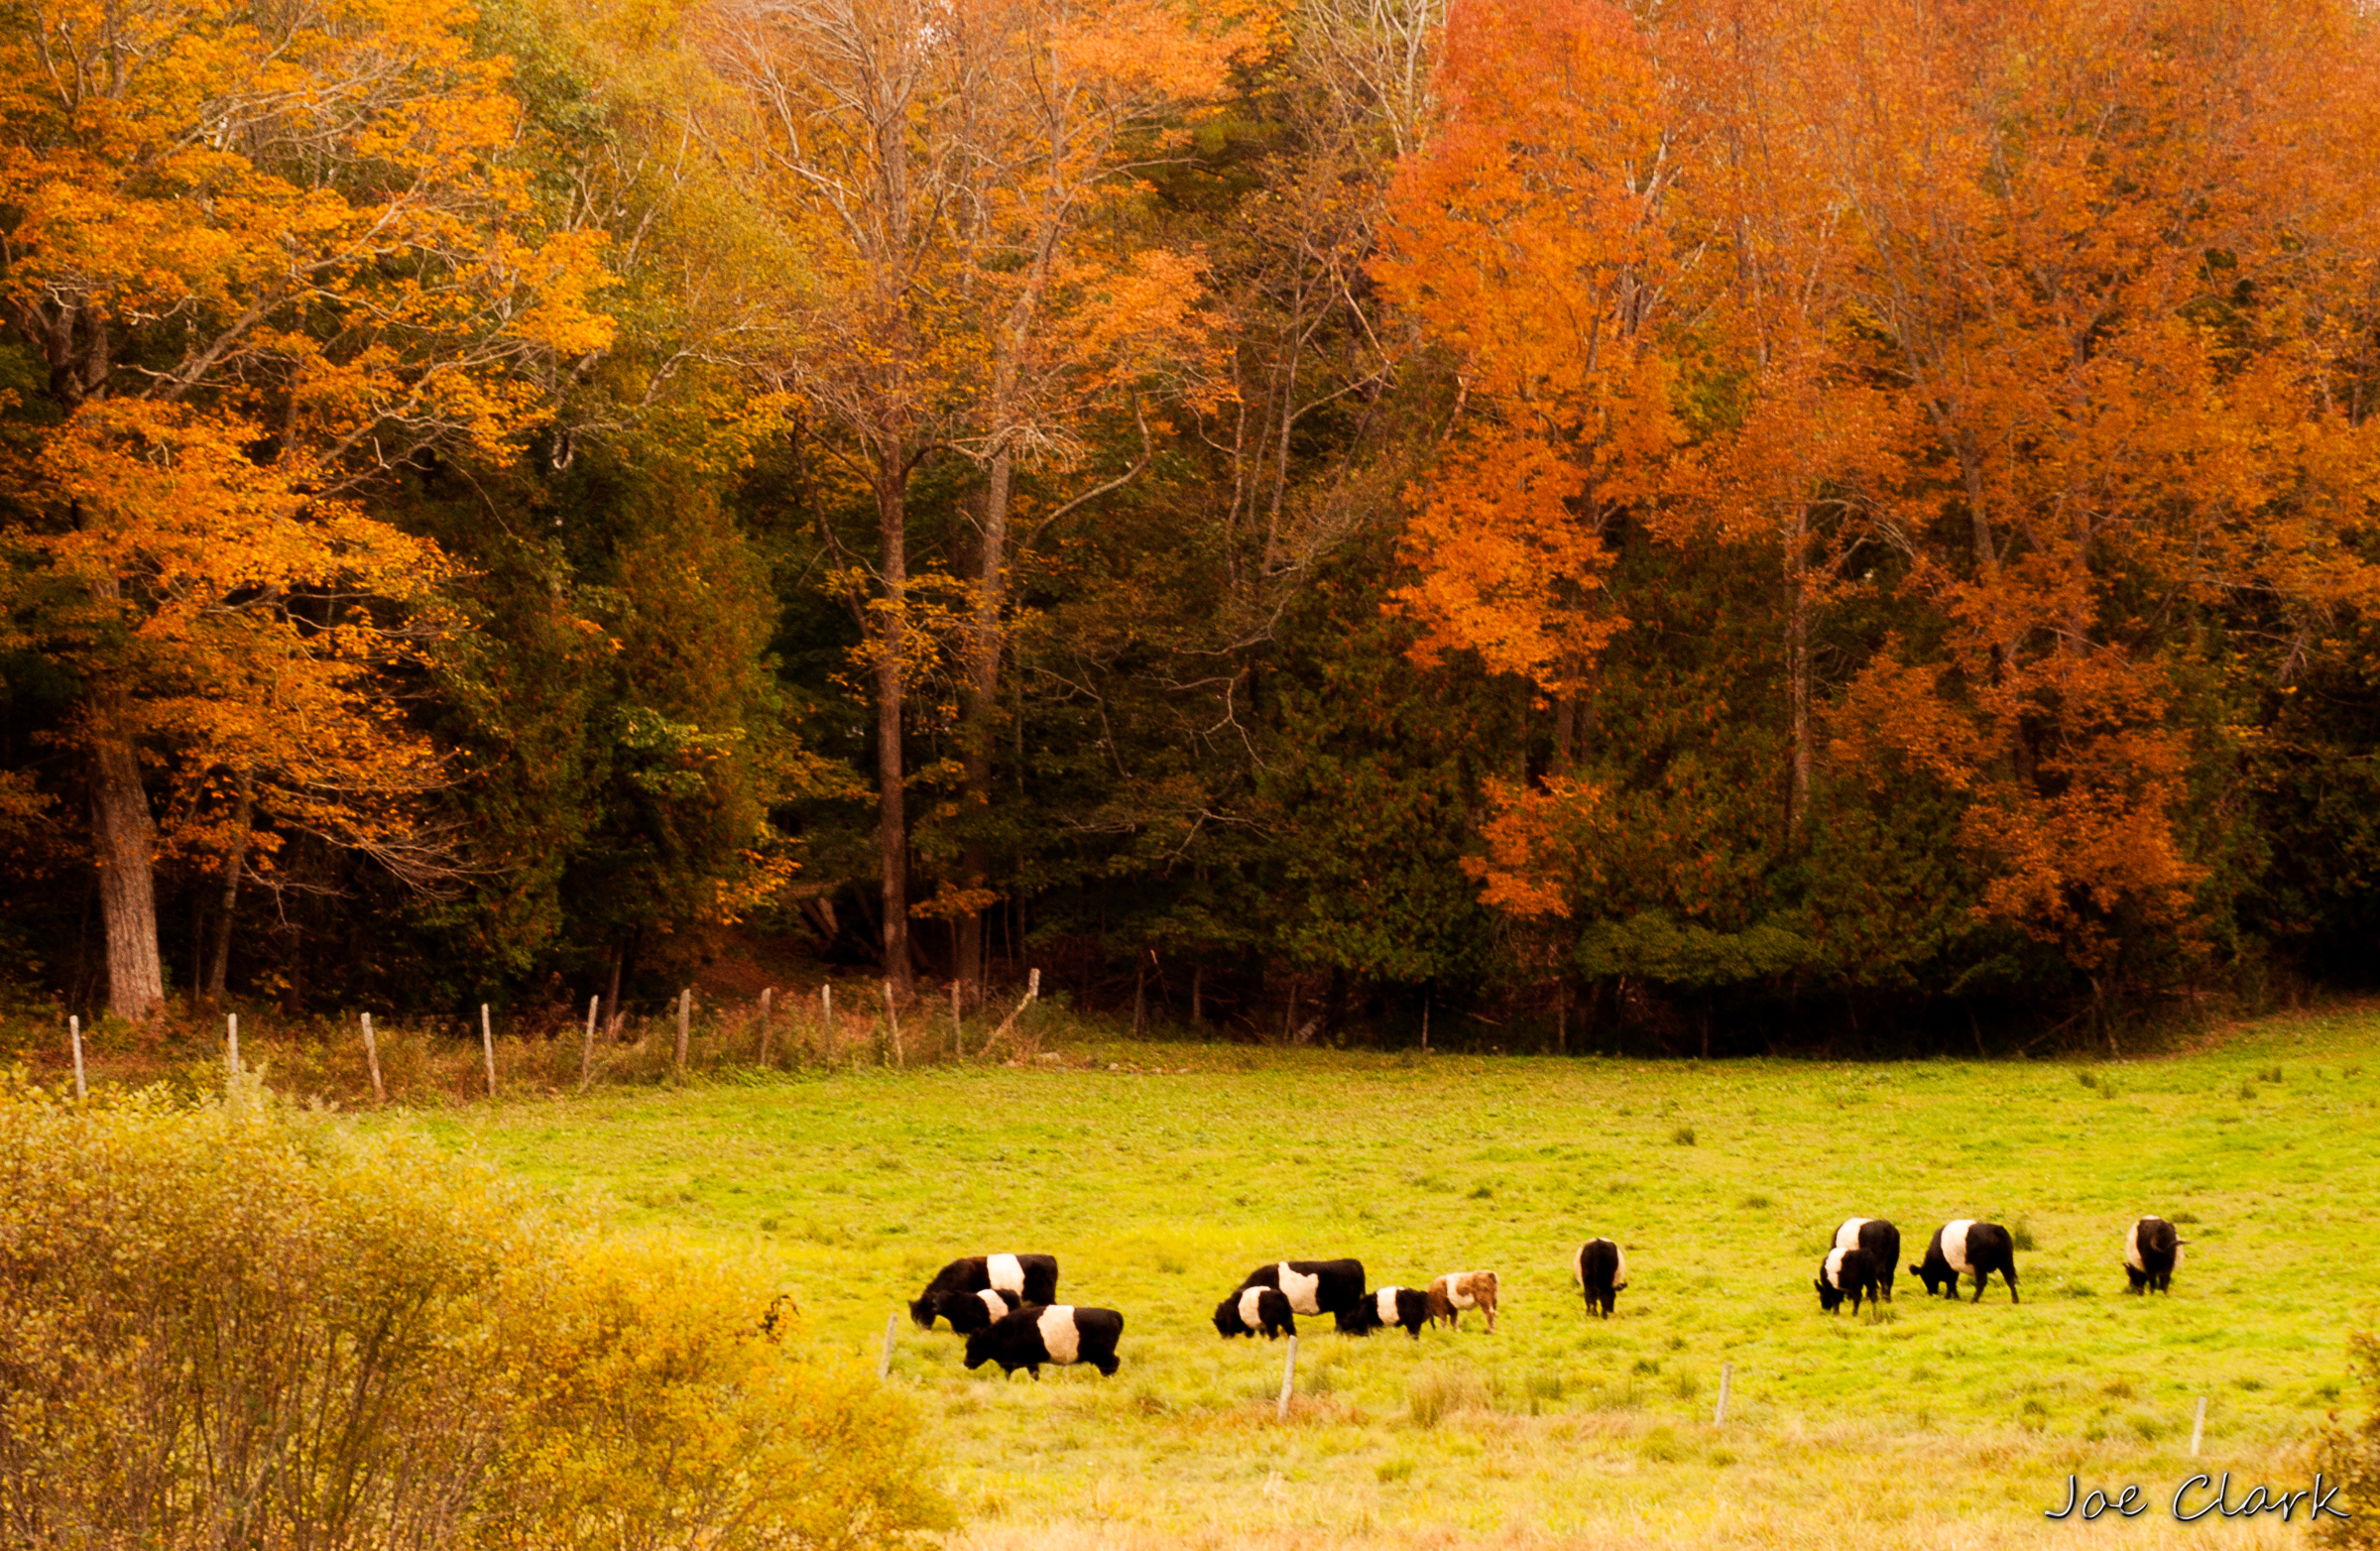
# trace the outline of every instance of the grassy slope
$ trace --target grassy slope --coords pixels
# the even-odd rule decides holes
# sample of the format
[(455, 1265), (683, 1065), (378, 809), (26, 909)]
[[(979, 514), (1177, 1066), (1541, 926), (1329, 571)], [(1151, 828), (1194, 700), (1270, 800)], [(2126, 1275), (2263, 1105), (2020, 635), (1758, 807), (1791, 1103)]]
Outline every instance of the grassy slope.
[[(447, 1114), (437, 1126), (538, 1179), (606, 1189), (629, 1219), (768, 1247), (824, 1338), (873, 1354), (887, 1315), (950, 1255), (1004, 1249), (1055, 1252), (1066, 1299), (1122, 1308), (1128, 1320), (1120, 1376), (1055, 1372), (1040, 1385), (965, 1373), (955, 1338), (900, 1326), (893, 1371), (931, 1410), (953, 1490), (986, 1544), (1294, 1538), (1527, 1531), (1601, 1542), (1791, 1543), (1855, 1524), (1891, 1543), (2051, 1543), (2082, 1530), (2042, 1521), (2068, 1473), (2142, 1485), (2157, 1507), (2119, 1532), (2132, 1544), (2301, 1540), (2299, 1527), (2172, 1526), (2163, 1504), (2181, 1479), (2192, 1400), (2209, 1394), (2207, 1463), (2302, 1486), (2296, 1444), (2339, 1393), (2342, 1330), (2380, 1291), (2370, 1234), (2380, 1161), (2380, 1016), (2348, 1014), (2260, 1024), (2199, 1054), (2101, 1067), (2098, 1088), (2053, 1063), (1716, 1064), (1264, 1053), (1166, 1044), (1070, 1050), (1099, 1069), (951, 1069), (645, 1092)], [(1292, 1425), (1270, 1421), (1282, 1349), (1216, 1338), (1207, 1314), (1250, 1265), (1278, 1256), (1360, 1255), (1375, 1284), (1484, 1265), (1501, 1271), (1507, 1306), (1498, 1331), (1348, 1340), (1311, 1321)], [(2029, 1228), (2039, 1248), (2019, 1254), (2021, 1308), (1995, 1286), (1979, 1307), (1929, 1300), (1910, 1276), (1881, 1323), (1821, 1316), (1809, 1283), (1834, 1224), (1851, 1211), (1893, 1218), (1914, 1260), (1941, 1220), (1971, 1215)], [(2171, 1299), (2123, 1297), (2119, 1237), (2141, 1211), (2198, 1217)], [(1570, 1251), (1594, 1232), (1626, 1245), (1633, 1280), (1612, 1323), (1588, 1322), (1567, 1277)], [(1722, 1361), (1735, 1368), (1728, 1425), (1708, 1426)], [(1415, 1394), (1455, 1405), (1433, 1428), (1415, 1420)]]

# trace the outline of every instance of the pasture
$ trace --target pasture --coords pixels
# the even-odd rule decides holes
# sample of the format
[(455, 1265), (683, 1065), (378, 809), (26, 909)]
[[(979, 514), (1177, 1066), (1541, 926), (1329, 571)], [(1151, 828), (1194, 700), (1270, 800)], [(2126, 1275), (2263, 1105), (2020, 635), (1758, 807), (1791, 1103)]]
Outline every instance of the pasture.
[[(1035, 1066), (838, 1071), (444, 1111), (431, 1127), (556, 1190), (595, 1190), (624, 1220), (764, 1250), (820, 1339), (875, 1361), (886, 1321), (949, 1256), (1002, 1250), (1054, 1252), (1062, 1299), (1125, 1312), (1122, 1372), (1049, 1370), (1041, 1383), (962, 1370), (959, 1338), (899, 1323), (891, 1372), (927, 1412), (945, 1483), (978, 1546), (1631, 1544), (2160, 1545), (2312, 1543), (2303, 1519), (2173, 1522), (2172, 1492), (2199, 1466), (2283, 1489), (2307, 1486), (2306, 1434), (2343, 1394), (2342, 1333), (2380, 1297), (2380, 1016), (2342, 1012), (2250, 1024), (2189, 1053), (2104, 1063), (1930, 1061), (1879, 1065), (1388, 1055), (1086, 1040)], [(1215, 1335), (1212, 1306), (1262, 1260), (1358, 1255), (1374, 1285), (1487, 1266), (1504, 1279), (1499, 1331), (1340, 1337), (1307, 1319), (1289, 1421), (1273, 1420), (1284, 1348)], [(1877, 1318), (1821, 1315), (1811, 1281), (1835, 1224), (1851, 1212), (1892, 1218), (1905, 1236), (1896, 1301)], [(1929, 1300), (1908, 1267), (1944, 1219), (1995, 1219), (2018, 1234), (2021, 1307), (1996, 1282), (1979, 1305)], [(2170, 1297), (2126, 1296), (2120, 1238), (2133, 1217), (2152, 1210), (2182, 1223), (2188, 1254)], [(1589, 1234), (1620, 1240), (1632, 1274), (1613, 1321), (1587, 1319), (1567, 1266)], [(2048, 1523), (2072, 1471), (2088, 1487), (2139, 1482), (2150, 1510), (2132, 1522)], [(2208, 1396), (2204, 1458), (2186, 1460), (2193, 1407)], [(1726, 1425), (1711, 1422), (1723, 1363), (1734, 1370)]]

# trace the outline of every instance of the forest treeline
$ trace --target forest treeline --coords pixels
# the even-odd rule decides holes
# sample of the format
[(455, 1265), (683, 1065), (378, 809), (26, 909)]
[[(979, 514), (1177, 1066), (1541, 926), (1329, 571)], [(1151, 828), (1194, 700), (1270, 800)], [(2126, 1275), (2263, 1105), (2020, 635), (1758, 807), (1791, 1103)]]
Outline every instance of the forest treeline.
[(2380, 469), (2380, 39), (2350, 0), (30, 0), (0, 15), (0, 980), (124, 1017), (229, 996), (434, 1012), (561, 984), (634, 1005), (731, 941), (781, 940), (909, 992), (1045, 975), (1084, 1002), (1283, 1038), (1544, 1028), (1639, 1030), (1673, 1048), (2097, 1027), (2212, 992), (2369, 976), (2379, 924), (2373, 522)]

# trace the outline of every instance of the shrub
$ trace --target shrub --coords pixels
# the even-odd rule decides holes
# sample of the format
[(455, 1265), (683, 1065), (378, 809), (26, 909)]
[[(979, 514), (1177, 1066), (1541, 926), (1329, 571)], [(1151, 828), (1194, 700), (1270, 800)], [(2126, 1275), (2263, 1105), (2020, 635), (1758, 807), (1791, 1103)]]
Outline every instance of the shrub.
[(2333, 1409), (2317, 1442), (2316, 1465), (2340, 1488), (2338, 1507), (2354, 1516), (2344, 1523), (2323, 1518), (2324, 1531), (2332, 1544), (2355, 1547), (2380, 1547), (2380, 1334), (2363, 1330), (2348, 1337), (2349, 1375), (2363, 1401), (2364, 1414), (2359, 1418), (2343, 1418)]
[(539, 1210), (515, 1185), (411, 1133), (376, 1133), (275, 1102), (250, 1078), (224, 1100), (184, 1109), (158, 1093), (71, 1107), (15, 1086), (0, 1094), (0, 1542), (29, 1547), (257, 1548), (658, 1546), (862, 1548), (902, 1546), (944, 1517), (907, 1461), (914, 1422), (865, 1375), (803, 1363), (780, 1344), (787, 1319), (772, 1319), (768, 1284), (746, 1267), (607, 1235)]
[(510, 1253), (514, 1202), (499, 1180), (408, 1137), (373, 1137), (267, 1107), (251, 1082), (228, 1103), (186, 1112), (152, 1094), (107, 1107), (69, 1108), (21, 1091), (0, 1097), (0, 1534), (16, 1545), (435, 1546), (462, 1527), (495, 1450), (501, 1379), (477, 1350), (485, 1337), (480, 1313)]

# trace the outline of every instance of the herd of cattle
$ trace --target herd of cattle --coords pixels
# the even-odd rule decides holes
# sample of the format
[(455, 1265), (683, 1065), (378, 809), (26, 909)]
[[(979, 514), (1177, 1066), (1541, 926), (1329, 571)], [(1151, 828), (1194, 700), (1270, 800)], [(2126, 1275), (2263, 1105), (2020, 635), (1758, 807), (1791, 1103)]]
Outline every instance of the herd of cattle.
[[(917, 1327), (930, 1330), (938, 1317), (967, 1338), (966, 1369), (997, 1362), (1007, 1375), (1023, 1367), (1037, 1379), (1040, 1367), (1088, 1364), (1107, 1376), (1116, 1372), (1124, 1316), (1116, 1310), (1056, 1303), (1058, 1264), (1053, 1255), (1003, 1253), (960, 1258), (943, 1267), (908, 1308)], [(1417, 1340), (1424, 1325), (1458, 1328), (1462, 1312), (1478, 1310), (1493, 1333), (1499, 1284), (1494, 1270), (1447, 1273), (1419, 1289), (1393, 1285), (1369, 1289), (1360, 1259), (1278, 1261), (1259, 1266), (1217, 1306), (1212, 1321), (1222, 1337), (1295, 1335), (1297, 1317), (1331, 1315), (1340, 1334), (1361, 1335), (1394, 1326)], [(1814, 1283), (1822, 1309), (1830, 1313), (1891, 1298), (1901, 1242), (1899, 1230), (1887, 1220), (1852, 1217), (1839, 1228)], [(1995, 1273), (2018, 1302), (2012, 1235), (2000, 1225), (1960, 1218), (1935, 1231), (1923, 1258), (1908, 1267), (1934, 1293), (1956, 1299), (1962, 1277), (1973, 1277), (1975, 1302)], [(2138, 1219), (2124, 1237), (2124, 1261), (2131, 1292), (2168, 1291), (2183, 1246), (2173, 1223), (2151, 1216)], [(1612, 1239), (1596, 1237), (1573, 1254), (1573, 1277), (1590, 1312), (1608, 1319), (1627, 1280), (1626, 1256)]]

